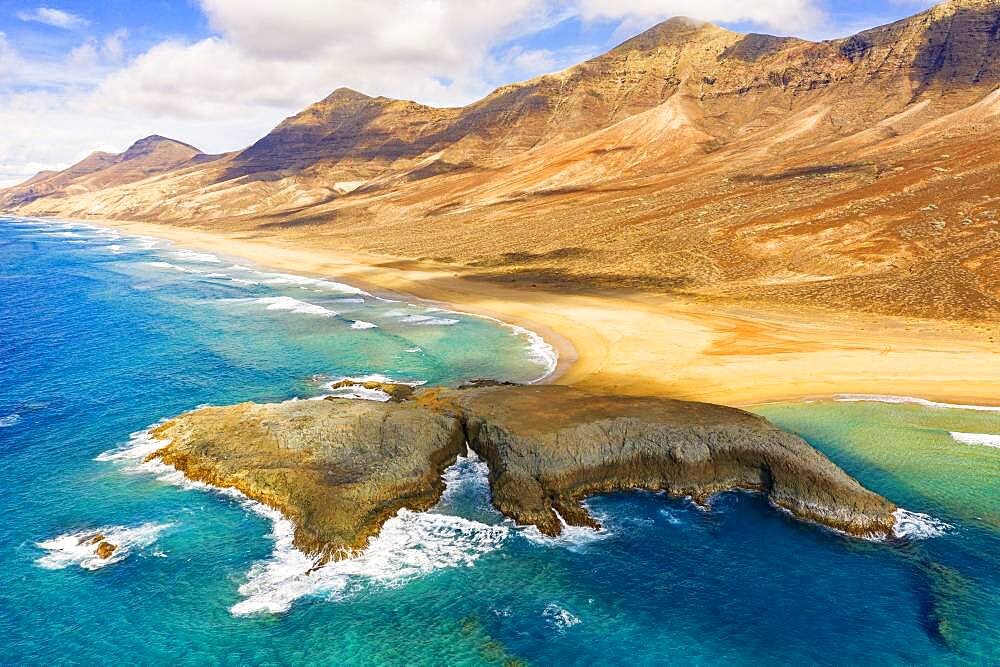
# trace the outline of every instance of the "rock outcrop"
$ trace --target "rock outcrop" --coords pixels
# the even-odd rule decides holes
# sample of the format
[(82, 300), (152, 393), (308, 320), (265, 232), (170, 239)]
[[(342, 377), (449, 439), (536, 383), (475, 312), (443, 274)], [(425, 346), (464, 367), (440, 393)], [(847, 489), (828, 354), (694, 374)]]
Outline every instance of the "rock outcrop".
[(84, 544), (92, 546), (96, 545), (94, 551), (97, 557), (105, 560), (111, 557), (117, 550), (119, 546), (107, 541), (103, 533), (97, 533), (93, 535), (79, 539), (80, 545)]
[(674, 496), (691, 496), (701, 504), (717, 492), (735, 489), (760, 491), (774, 504), (802, 519), (814, 521), (856, 535), (881, 535), (892, 530), (894, 505), (860, 484), (800, 438), (781, 430), (763, 418), (741, 410), (710, 404), (656, 398), (601, 396), (566, 387), (552, 386), (486, 387), (455, 393), (465, 421), (469, 445), (489, 464), (493, 502), (499, 510), (522, 524), (534, 524), (543, 532), (554, 536), (562, 531), (559, 516), (569, 524), (597, 526), (579, 501), (591, 494), (636, 488), (663, 491)]
[(735, 489), (756, 490), (790, 514), (856, 535), (884, 535), (892, 531), (894, 504), (866, 489), (797, 436), (782, 431), (761, 417), (723, 406), (653, 398), (630, 398), (592, 394), (568, 387), (494, 385), (455, 389), (424, 389), (387, 403), (334, 399), (203, 408), (178, 417), (157, 428), (152, 435), (170, 442), (154, 454), (192, 479), (220, 487), (231, 487), (280, 511), (296, 525), (295, 545), (324, 559), (343, 557), (362, 547), (398, 509), (426, 510), (438, 501), (444, 488), (440, 474), (469, 446), (488, 463), (494, 506), (520, 524), (533, 524), (549, 536), (560, 533), (563, 523), (598, 526), (579, 501), (595, 493), (641, 488), (691, 496), (702, 503), (713, 493)]
[(366, 545), (369, 537), (377, 533), (383, 523), (402, 507), (425, 511), (437, 501), (444, 487), (440, 474), (464, 451), (464, 435), (458, 420), (416, 405), (353, 400), (297, 401), (261, 405), (246, 403), (229, 407), (211, 407), (193, 411), (160, 426), (152, 434), (171, 443), (154, 454), (192, 479), (223, 488), (236, 488), (251, 498), (279, 510), (296, 525), (295, 546), (306, 552), (336, 559)]

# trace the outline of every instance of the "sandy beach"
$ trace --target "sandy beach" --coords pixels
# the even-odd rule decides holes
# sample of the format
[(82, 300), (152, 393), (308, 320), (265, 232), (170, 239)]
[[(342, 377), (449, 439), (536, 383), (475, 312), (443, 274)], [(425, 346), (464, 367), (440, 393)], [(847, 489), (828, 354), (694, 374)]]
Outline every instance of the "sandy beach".
[(185, 247), (240, 257), (280, 271), (330, 277), (375, 291), (387, 291), (469, 312), (493, 317), (537, 331), (560, 352), (559, 367), (546, 381), (624, 394), (665, 396), (740, 406), (850, 394), (913, 396), (936, 401), (983, 405), (1000, 405), (1000, 323), (960, 323), (796, 308), (787, 312), (742, 305), (727, 305), (639, 293), (559, 291), (514, 287), (463, 278), (461, 267), (396, 258), (312, 248), (277, 238), (249, 238), (246, 234), (213, 232), (151, 223), (99, 221), (134, 234), (159, 237)]

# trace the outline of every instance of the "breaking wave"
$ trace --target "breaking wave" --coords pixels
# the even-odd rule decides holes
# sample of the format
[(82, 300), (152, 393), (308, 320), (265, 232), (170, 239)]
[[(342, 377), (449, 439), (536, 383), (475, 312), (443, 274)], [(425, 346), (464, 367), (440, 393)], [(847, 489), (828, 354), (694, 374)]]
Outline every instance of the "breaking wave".
[[(76, 565), (86, 570), (95, 570), (125, 560), (133, 552), (153, 544), (161, 532), (174, 524), (167, 523), (146, 523), (135, 527), (109, 526), (64, 534), (35, 544), (47, 552), (34, 562), (43, 569), (63, 569), (72, 565)], [(97, 546), (101, 541), (105, 541), (117, 547), (107, 559), (97, 555)]]
[(936, 519), (926, 514), (909, 511), (899, 507), (893, 514), (896, 520), (893, 529), (895, 537), (902, 539), (926, 539), (944, 535), (952, 526), (942, 521)]
[(461, 320), (449, 318), (441, 318), (429, 315), (414, 314), (403, 317), (399, 320), (399, 323), (423, 326), (449, 326), (458, 324)]
[(920, 398), (888, 395), (850, 394), (838, 394), (833, 400), (844, 402), (878, 402), (896, 404), (912, 404), (935, 408), (959, 409), (1000, 413), (1000, 406), (993, 406), (958, 404), (938, 402)]
[(613, 535), (606, 525), (606, 517), (596, 515), (584, 502), (583, 504), (602, 526), (599, 530), (583, 526), (569, 525), (558, 512), (554, 511), (562, 527), (561, 533), (554, 537), (543, 534), (536, 526), (518, 526), (518, 532), (530, 542), (543, 546), (564, 548), (573, 551), (583, 551), (592, 544), (599, 542)]
[(976, 433), (954, 432), (950, 432), (951, 437), (957, 442), (969, 445), (975, 445), (996, 448), (1000, 448), (1000, 435)]
[(206, 263), (222, 263), (221, 259), (215, 255), (210, 253), (203, 253), (185, 249), (179, 249), (170, 253), (175, 258), (184, 261)]
[(500, 548), (509, 533), (506, 527), (488, 525), (455, 516), (418, 512), (403, 509), (385, 523), (379, 534), (370, 540), (367, 548), (356, 556), (316, 568), (314, 560), (294, 548), (292, 524), (279, 516), (273, 517), (275, 547), (271, 558), (253, 565), (247, 575), (247, 580), (238, 590), (246, 598), (229, 609), (236, 616), (260, 613), (280, 613), (288, 610), (296, 600), (308, 596), (318, 596), (333, 600), (342, 600), (369, 587), (397, 588), (416, 578), (441, 569), (473, 565), (481, 556)]
[(282, 311), (328, 317), (337, 316), (336, 312), (319, 305), (314, 304), (285, 296), (277, 296), (273, 297), (262, 297), (250, 299), (230, 299), (230, 301), (259, 304), (265, 306), (267, 310), (276, 311)]

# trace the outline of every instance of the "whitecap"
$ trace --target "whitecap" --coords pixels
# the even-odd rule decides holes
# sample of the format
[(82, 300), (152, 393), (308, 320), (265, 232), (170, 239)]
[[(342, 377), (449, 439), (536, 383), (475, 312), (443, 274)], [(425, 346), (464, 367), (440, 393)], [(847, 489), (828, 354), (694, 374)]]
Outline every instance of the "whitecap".
[[(48, 553), (35, 560), (36, 565), (45, 569), (63, 569), (75, 564), (86, 570), (95, 570), (124, 560), (134, 551), (148, 546), (154, 543), (161, 532), (174, 524), (168, 523), (146, 523), (135, 527), (117, 526), (109, 526), (63, 534), (35, 544)], [(97, 547), (100, 540), (93, 542), (96, 536), (103, 536), (103, 540), (117, 547), (108, 558), (102, 558), (97, 555)]]
[(329, 387), (325, 387), (328, 393), (324, 396), (314, 397), (318, 399), (329, 397), (360, 400), (368, 400), (380, 402), (388, 402), (391, 398), (390, 394), (378, 389), (374, 389), (356, 385), (350, 385), (336, 388)]
[[(360, 376), (338, 376), (334, 377), (328, 382), (324, 386), (335, 384), (346, 381), (357, 384), (372, 383), (405, 385), (412, 386), (422, 386), (428, 382), (425, 380), (404, 380), (396, 379), (380, 373), (372, 373)], [(321, 377), (317, 375), (317, 379)]]
[(283, 273), (276, 273), (261, 271), (241, 265), (231, 265), (231, 269), (251, 274), (258, 280), (248, 281), (239, 281), (257, 284), (307, 286), (340, 293), (364, 296), (370, 296), (367, 292), (358, 288), (339, 282), (323, 279)]
[(251, 299), (230, 299), (226, 301), (260, 304), (265, 306), (267, 310), (276, 311), (283, 311), (301, 314), (317, 315), (327, 317), (337, 316), (336, 312), (319, 305), (303, 301), (286, 296), (278, 296), (276, 297), (263, 297)]
[(450, 326), (461, 322), (457, 319), (445, 318), (441, 318), (428, 315), (421, 315), (416, 314), (403, 317), (398, 321), (404, 324), (409, 324), (423, 326)]
[(186, 249), (179, 249), (170, 253), (175, 258), (183, 261), (207, 263), (221, 263), (222, 260), (214, 254), (197, 252)]
[(945, 534), (952, 526), (942, 521), (936, 519), (926, 514), (909, 511), (899, 507), (893, 514), (896, 520), (893, 529), (894, 536), (901, 539), (924, 539), (938, 537)]
[[(412, 386), (419, 386), (426, 383), (426, 381), (400, 381), (381, 374), (372, 374), (358, 377), (338, 377), (321, 384), (321, 389), (328, 393), (317, 398), (323, 398), (330, 396), (349, 399), (372, 400), (382, 402), (390, 401), (391, 397), (388, 393), (379, 389), (363, 387), (367, 383), (396, 384)], [(345, 382), (350, 383), (345, 386), (334, 386)]]
[(555, 603), (549, 603), (543, 611), (542, 614), (548, 624), (559, 633), (563, 633), (569, 628), (581, 623), (581, 620), (575, 615)]
[(124, 461), (141, 461), (169, 444), (169, 440), (154, 438), (151, 433), (151, 429), (145, 429), (131, 434), (127, 443), (120, 447), (103, 452), (93, 459), (101, 462)]
[(1, 417), (0, 418), (0, 428), (4, 428), (13, 426), (21, 421), (21, 416), (17, 413), (14, 413)]
[(193, 274), (199, 274), (204, 272), (191, 268), (183, 267), (164, 261), (152, 261), (150, 262), (144, 262), (145, 265), (157, 268), (166, 269), (171, 269), (179, 272)]
[(424, 351), (418, 346), (414, 347), (413, 347), (405, 349), (404, 352), (409, 353), (418, 353)]
[(369, 329), (378, 328), (378, 325), (368, 322), (360, 320), (355, 320), (350, 327), (351, 329), (362, 330)]
[(915, 397), (884, 395), (854, 394), (840, 394), (834, 397), (836, 401), (849, 402), (879, 402), (895, 404), (914, 404), (926, 407), (995, 412), (1000, 413), (1000, 406), (971, 405), (937, 402)]
[(951, 437), (957, 442), (969, 445), (975, 445), (996, 448), (1000, 448), (1000, 435), (978, 433), (950, 432)]
[(584, 501), (584, 506), (601, 525), (600, 530), (584, 526), (569, 525), (558, 512), (553, 510), (561, 525), (561, 533), (557, 536), (550, 536), (543, 534), (535, 525), (523, 526), (517, 526), (521, 535), (531, 542), (542, 546), (566, 548), (571, 551), (583, 551), (590, 545), (608, 538), (611, 534), (606, 525), (606, 517), (596, 515)]
[(347, 297), (345, 298), (337, 299), (337, 303), (354, 304), (364, 304), (366, 299), (359, 297)]
[(127, 240), (139, 250), (151, 250), (157, 248), (162, 241), (154, 237), (145, 237), (142, 236), (138, 237), (131, 237)]
[(282, 518), (275, 518), (272, 536), (275, 540), (275, 548), (271, 558), (252, 567), (239, 591), (245, 598), (229, 610), (236, 616), (259, 613), (280, 613), (288, 610), (295, 601), (306, 596), (322, 596), (334, 600), (344, 599), (368, 587), (398, 588), (419, 577), (441, 569), (473, 565), (482, 556), (500, 548), (509, 533), (505, 526), (484, 524), (460, 517), (433, 513), (420, 513), (402, 509), (384, 524), (379, 534), (370, 539), (367, 549), (352, 557), (315, 568), (315, 561), (294, 548), (292, 542), (293, 532), (290, 522)]

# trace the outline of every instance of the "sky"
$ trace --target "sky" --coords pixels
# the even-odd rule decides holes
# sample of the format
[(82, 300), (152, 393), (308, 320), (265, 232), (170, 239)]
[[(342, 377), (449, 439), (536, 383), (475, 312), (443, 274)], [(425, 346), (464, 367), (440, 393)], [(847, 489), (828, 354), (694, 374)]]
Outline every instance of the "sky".
[(553, 72), (599, 54), (664, 19), (680, 15), (711, 21), (730, 29), (820, 39), (841, 37), (916, 13), (934, 4), (931, 0), (525, 0), (45, 0), (44, 4), (20, 0), (0, 0), (0, 188), (23, 180), (43, 169), (63, 169), (95, 150), (119, 152), (141, 137), (156, 133), (184, 141), (212, 154), (247, 146), (284, 119), (343, 85), (368, 94), (410, 99), (438, 106), (465, 105), (503, 84)]

